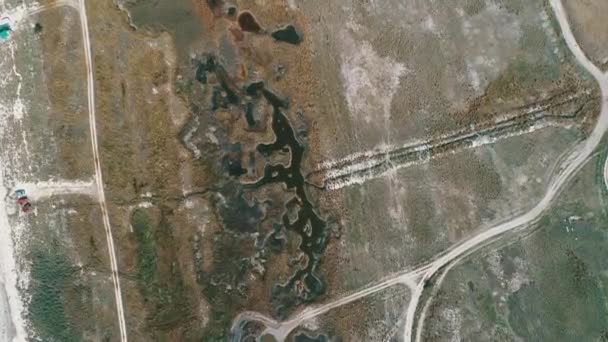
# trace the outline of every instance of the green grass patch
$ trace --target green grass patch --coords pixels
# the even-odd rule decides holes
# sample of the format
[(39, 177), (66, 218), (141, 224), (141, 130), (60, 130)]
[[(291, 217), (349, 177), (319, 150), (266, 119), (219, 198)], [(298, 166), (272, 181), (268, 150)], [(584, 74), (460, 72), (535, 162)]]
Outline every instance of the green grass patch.
[(150, 219), (142, 210), (136, 210), (133, 214), (131, 223), (138, 243), (138, 268), (137, 277), (140, 288), (144, 296), (147, 297), (154, 294), (149, 291), (158, 286), (157, 282), (158, 258), (154, 236), (153, 228), (151, 225)]
[(170, 254), (168, 260), (164, 259), (161, 265), (159, 254), (163, 245), (171, 248), (175, 248), (173, 239), (170, 233), (171, 227), (163, 215), (156, 225), (149, 216), (142, 210), (136, 210), (132, 216), (131, 222), (138, 244), (138, 267), (137, 278), (140, 291), (148, 306), (147, 322), (149, 326), (162, 331), (170, 330), (187, 322), (191, 314), (191, 307), (188, 300), (189, 295), (185, 287), (179, 267), (174, 257)]
[(79, 340), (78, 335), (66, 316), (65, 290), (73, 281), (77, 274), (77, 268), (70, 263), (67, 258), (55, 252), (56, 248), (52, 251), (40, 249), (34, 251), (32, 257), (31, 280), (29, 290), (31, 297), (28, 307), (27, 315), (33, 326), (35, 334), (43, 341), (59, 341), (63, 342)]
[(494, 301), (490, 292), (485, 292), (484, 294), (479, 296), (478, 301), (480, 304), (482, 314), (484, 318), (491, 322), (497, 322), (497, 314), (495, 309), (495, 305)]

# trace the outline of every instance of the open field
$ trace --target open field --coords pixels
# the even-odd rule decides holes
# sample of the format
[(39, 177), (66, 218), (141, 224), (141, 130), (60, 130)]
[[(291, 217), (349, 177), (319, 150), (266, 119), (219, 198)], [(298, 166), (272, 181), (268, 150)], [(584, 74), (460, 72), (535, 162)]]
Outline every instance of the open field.
[[(296, 12), (275, 1), (263, 7), (247, 1), (236, 5), (252, 12), (265, 31), (288, 20), (295, 23), (305, 40), (298, 47), (271, 43), (266, 35), (245, 32), (224, 12), (225, 7), (183, 5), (161, 19), (162, 7), (124, 3), (134, 26), (159, 38), (166, 31), (177, 52), (173, 59), (177, 76), (172, 83), (186, 110), (184, 129), (178, 134), (183, 146), (172, 147), (175, 141), (163, 140), (168, 162), (183, 178), (164, 178), (161, 184), (143, 166), (149, 158), (141, 153), (155, 146), (147, 137), (127, 145), (120, 162), (128, 163), (115, 170), (138, 170), (142, 194), (149, 190), (159, 206), (184, 184), (204, 192), (211, 209), (207, 217), (218, 242), (208, 253), (211, 258), (244, 260), (242, 264), (201, 272), (202, 279), (212, 279), (215, 285), (203, 284), (204, 293), (239, 303), (225, 311), (251, 306), (280, 318), (307, 301), (323, 302), (393, 272), (422, 262), (487, 227), (527, 210), (540, 199), (556, 164), (564, 153), (587, 135), (598, 112), (598, 90), (591, 77), (578, 67), (562, 41), (551, 11), (544, 2), (512, 2), (507, 6), (464, 2), (442, 9), (412, 4), (398, 6), (390, 13), (376, 5), (298, 3)], [(452, 149), (434, 159), (379, 176), (362, 184), (329, 191), (307, 187), (305, 192), (287, 180), (284, 187), (275, 186), (285, 169), (299, 164), (305, 175), (322, 165), (356, 153), (448, 135), (475, 126), (490, 128), (512, 112), (538, 107), (547, 102), (550, 106), (539, 110), (551, 116), (573, 116), (571, 120), (549, 128), (542, 126), (498, 137), (495, 143), (453, 153)], [(323, 252), (317, 272), (317, 254), (307, 254), (302, 231), (276, 228), (285, 218), (297, 226), (297, 219), (311, 202), (320, 220), (311, 220), (308, 236), (319, 236), (314, 249)], [(275, 113), (281, 108), (296, 139), (306, 148), (303, 160), (283, 128), (282, 118)], [(181, 10), (196, 12), (203, 22), (179, 24), (175, 18)], [(129, 171), (112, 177), (121, 196), (129, 189)], [(573, 106), (553, 106), (573, 94), (588, 94)], [(162, 125), (174, 133), (183, 118), (173, 116), (173, 122)], [(288, 145), (280, 152), (272, 150), (273, 132), (279, 144)], [(226, 317), (224, 312), (208, 326), (221, 327)], [(261, 80), (266, 94), (248, 87)], [(378, 28), (392, 22), (391, 30), (380, 35)], [(170, 78), (158, 71), (159, 86)], [(301, 62), (292, 61), (293, 51), (300, 51)], [(150, 99), (151, 110), (159, 108), (158, 100)], [(111, 137), (118, 132), (108, 126), (106, 135)], [(432, 65), (448, 65), (444, 73)], [(128, 133), (140, 129), (124, 124)], [(110, 153), (107, 173), (113, 167)], [(278, 53), (272, 56), (267, 52), (274, 47)], [(233, 220), (239, 211), (243, 220)], [(185, 229), (176, 234), (193, 234)], [(173, 152), (185, 148), (190, 153)], [(284, 159), (289, 152), (291, 165)], [(219, 302), (210, 304), (212, 312)], [(100, 73), (112, 74), (111, 68)], [(310, 26), (304, 18), (315, 21)]]
[[(606, 79), (578, 52), (554, 0), (456, 0), (450, 5), (412, 1), (267, 1), (67, 0), (19, 5), (12, 0), (0, 0), (0, 8), (13, 19), (11, 40), (0, 45), (0, 174), (4, 196), (0, 205), (0, 339), (83, 340), (234, 341), (273, 340), (273, 336), (290, 341), (361, 341), (410, 340), (413, 325), (426, 323), (419, 333), (426, 339), (545, 340), (599, 338), (608, 336), (602, 318), (606, 312), (601, 256), (605, 222), (604, 154), (587, 165), (553, 208), (553, 200), (601, 138), (606, 126)], [(578, 6), (565, 2), (576, 38), (592, 61), (602, 66), (600, 3), (588, 2)], [(443, 267), (504, 232), (506, 237), (455, 265), (442, 280)], [(34, 208), (30, 214), (20, 212), (12, 192), (24, 187)], [(517, 225), (534, 222), (534, 234), (520, 236)], [(583, 321), (562, 313), (571, 308)]]
[[(605, 111), (603, 109), (601, 122), (595, 127), (593, 135), (582, 145), (577, 147), (577, 150), (572, 150), (567, 162), (558, 158), (549, 159), (557, 161), (563, 161), (562, 168), (557, 179), (552, 179), (551, 185), (547, 191), (543, 191), (542, 201), (538, 202), (532, 210), (530, 207), (521, 210), (522, 215), (513, 220), (504, 219), (499, 221), (504, 223), (493, 226), (487, 223), (486, 227), (493, 227), (491, 231), (494, 232), (511, 229), (510, 227), (516, 227), (518, 224), (510, 222), (526, 222), (533, 221), (538, 213), (542, 213), (561, 186), (567, 179), (569, 175), (576, 171), (576, 167), (582, 163), (595, 147), (605, 129)], [(326, 304), (319, 306), (314, 310), (304, 310), (292, 319), (282, 322), (275, 322), (251, 313), (249, 317), (253, 320), (257, 320), (261, 322), (266, 322), (268, 327), (274, 329), (278, 336), (283, 336), (283, 328), (291, 327), (293, 321), (297, 322), (298, 317), (309, 317), (314, 312), (318, 312), (317, 309), (323, 312), (321, 308), (331, 308), (341, 304), (341, 299), (336, 301), (329, 300)], [(588, 70), (592, 71), (595, 78), (605, 87), (605, 80), (599, 71), (589, 66), (590, 62), (586, 60), (580, 51), (576, 49), (576, 45), (572, 43), (573, 39), (569, 31), (567, 37), (569, 44), (569, 48), (576, 53), (578, 60), (585, 65)], [(481, 236), (491, 236), (485, 232), (481, 232), (469, 240), (463, 239), (462, 247), (469, 246), (468, 242), (477, 241), (481, 241)], [(376, 287), (372, 282), (369, 287), (365, 287), (355, 293), (362, 294), (368, 289)], [(567, 28), (567, 24), (564, 24), (564, 16), (560, 9), (560, 25)], [(336, 296), (345, 299), (352, 296), (346, 294), (343, 296)], [(376, 199), (372, 203), (386, 203)], [(386, 284), (390, 279), (376, 284)], [(372, 192), (373, 195), (380, 193), (387, 193), (386, 192)], [(540, 201), (540, 197), (537, 197), (536, 201)], [(544, 166), (550, 170), (551, 167)], [(508, 216), (513, 217), (514, 213)], [(365, 153), (360, 154), (365, 156)], [(340, 256), (340, 253), (335, 254)], [(344, 207), (350, 208), (345, 205)], [(455, 250), (459, 250), (457, 247)], [(414, 310), (417, 308), (414, 306)]]
[[(73, 8), (58, 6), (23, 17), (14, 25), (13, 40), (1, 46), (3, 83), (0, 103), (2, 145), (0, 152), (3, 196), (12, 194), (16, 186), (24, 187), (33, 205), (33, 212), (28, 215), (21, 214), (13, 196), (4, 198), (2, 211), (7, 220), (2, 225), (3, 247), (2, 267), (10, 267), (9, 260), (14, 259), (12, 278), (4, 278), (12, 320), (12, 336), (18, 341), (34, 338), (67, 341), (116, 339), (117, 333), (113, 290), (103, 230), (98, 229), (101, 219), (94, 192), (89, 184), (93, 173), (86, 106), (85, 68), (78, 14)], [(25, 13), (25, 7), (15, 9), (16, 13)], [(9, 286), (15, 286), (20, 295), (10, 290)], [(23, 304), (20, 310), (19, 297)]]
[[(327, 115), (320, 115), (317, 120), (321, 126), (340, 128), (322, 130), (323, 158), (329, 160), (374, 148), (383, 144), (400, 144), (417, 139), (424, 139), (494, 119), (510, 109), (535, 103), (542, 99), (583, 85), (585, 76), (578, 72), (567, 50), (559, 40), (559, 34), (544, 1), (522, 1), (514, 0), (502, 5), (489, 1), (458, 1), (449, 6), (408, 2), (403, 3), (367, 4), (356, 2), (336, 3), (327, 8), (312, 0), (300, 5), (307, 15), (320, 21), (311, 28), (316, 51), (315, 60), (316, 70), (324, 75), (322, 88), (331, 95), (319, 99), (319, 105)], [(383, 72), (394, 76), (389, 82)], [(374, 101), (387, 102), (378, 105)]]
[(564, 5), (568, 12), (569, 17), (573, 25), (573, 30), (576, 37), (582, 47), (591, 60), (604, 70), (608, 70), (608, 37), (606, 33), (608, 30), (608, 22), (604, 19), (608, 13), (608, 3), (600, 0), (585, 0), (579, 1), (569, 0), (565, 0)]
[[(340, 54), (349, 55), (336, 46), (348, 38), (365, 45), (385, 56), (392, 56), (408, 70), (395, 88), (394, 98), (387, 121), (377, 118), (368, 123), (354, 113), (348, 99), (348, 81), (343, 68), (335, 78), (336, 86), (326, 85), (328, 91), (336, 91), (332, 99), (346, 97), (345, 106), (334, 103), (333, 114), (317, 120), (340, 120), (341, 124), (325, 122), (322, 127), (353, 126), (338, 132), (323, 129), (319, 134), (327, 134), (327, 142), (321, 139), (326, 161), (340, 160), (345, 151), (371, 151), (376, 147), (379, 161), (383, 158), (382, 144), (406, 144), (471, 125), (499, 119), (510, 108), (535, 104), (549, 94), (573, 88), (590, 90), (594, 96), (589, 99), (581, 117), (563, 128), (544, 128), (522, 135), (502, 138), (491, 144), (478, 146), (452, 154), (453, 150), (428, 160), (422, 159), (408, 166), (390, 171), (379, 177), (363, 178), (363, 184), (346, 185), (334, 191), (313, 191), (328, 216), (338, 207), (342, 239), (328, 249), (340, 266), (336, 272), (328, 265), (335, 278), (329, 287), (332, 294), (354, 289), (386, 274), (420, 263), (452, 245), (528, 209), (540, 199), (561, 156), (586, 135), (597, 111), (597, 88), (586, 73), (579, 68), (561, 40), (550, 10), (542, 1), (524, 2), (513, 1), (511, 6), (500, 7), (480, 1), (475, 7), (464, 1), (449, 8), (419, 8), (412, 4), (396, 6), (392, 14), (380, 7), (356, 5), (338, 6), (330, 13), (340, 13), (347, 25), (338, 27), (321, 13), (314, 12), (319, 6), (302, 7), (319, 16), (323, 25), (316, 27), (321, 35), (321, 27), (335, 33), (335, 44), (319, 46), (318, 69), (329, 73), (329, 61), (340, 60)], [(517, 35), (499, 39), (492, 49), (478, 50), (486, 39), (493, 39), (503, 31), (487, 29), (487, 18), (499, 14)], [(374, 36), (373, 27), (387, 20), (397, 21), (396, 12), (427, 19), (423, 21), (412, 19), (404, 20), (386, 35), (402, 35), (398, 40)], [(438, 74), (423, 56), (438, 58), (437, 64), (448, 64), (446, 75)], [(549, 111), (554, 115), (571, 113), (577, 109), (565, 107)], [(430, 43), (442, 46), (441, 53), (431, 54)], [(357, 72), (373, 72), (371, 67), (363, 62)], [(449, 85), (442, 81), (448, 79), (463, 82), (460, 86)], [(476, 91), (471, 78), (476, 72), (480, 80)], [(474, 64), (475, 60), (492, 60), (494, 64)], [(358, 159), (363, 166), (368, 161), (364, 155)], [(471, 47), (462, 50), (454, 41)], [(432, 81), (445, 87), (432, 87)], [(456, 88), (463, 93), (448, 93)], [(454, 107), (461, 100), (461, 108)], [(417, 106), (428, 108), (423, 112)]]
[[(339, 272), (345, 276), (332, 289), (352, 289), (390, 272), (423, 262), (449, 246), (478, 232), (479, 227), (489, 226), (524, 210), (537, 202), (544, 190), (556, 160), (574, 139), (564, 141), (562, 130), (553, 130), (530, 136), (509, 138), (500, 146), (484, 147), (471, 152), (462, 152), (424, 165), (402, 170), (389, 177), (368, 182), (361, 186), (346, 188), (338, 193), (346, 202), (343, 207), (350, 208), (345, 216), (342, 242), (334, 247), (344, 262)], [(556, 149), (551, 155), (543, 146), (552, 146)], [(527, 153), (518, 152), (525, 148)]]
[[(118, 339), (118, 328), (115, 316), (114, 297), (104, 234), (102, 230), (96, 229), (101, 219), (97, 203), (81, 197), (63, 197), (36, 202), (36, 217), (21, 218), (31, 230), (26, 242), (21, 247), (27, 251), (29, 285), (24, 289), (27, 299), (26, 318), (30, 321), (33, 334), (44, 340), (60, 339), (66, 341)], [(10, 222), (16, 224), (16, 217)]]
[[(606, 268), (605, 258), (606, 194), (602, 179), (603, 158), (593, 158), (566, 190), (551, 212), (544, 216), (531, 235), (513, 239), (490, 246), (451, 269), (430, 304), (422, 339), (436, 341), (450, 340), (450, 336), (461, 336), (464, 340), (475, 336), (487, 340), (575, 340), (579, 339), (602, 340), (608, 330), (604, 319), (606, 312), (605, 278)], [(448, 315), (449, 319), (439, 319)]]
[[(328, 341), (383, 341), (397, 339), (403, 328), (404, 319), (403, 310), (409, 299), (409, 289), (404, 286), (398, 286), (378, 293), (361, 300), (344, 306), (309, 321), (291, 333), (289, 338), (296, 340), (297, 335), (319, 336), (326, 336)], [(356, 326), (351, 322), (357, 322)]]

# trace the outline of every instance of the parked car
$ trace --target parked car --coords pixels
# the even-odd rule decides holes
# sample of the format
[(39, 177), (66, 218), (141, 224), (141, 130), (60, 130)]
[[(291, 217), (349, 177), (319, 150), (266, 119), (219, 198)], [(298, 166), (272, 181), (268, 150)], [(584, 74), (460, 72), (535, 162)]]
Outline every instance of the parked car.
[(24, 189), (17, 189), (15, 192), (15, 197), (17, 198), (17, 202), (23, 212), (28, 212), (32, 207), (31, 203), (30, 203), (28, 198)]

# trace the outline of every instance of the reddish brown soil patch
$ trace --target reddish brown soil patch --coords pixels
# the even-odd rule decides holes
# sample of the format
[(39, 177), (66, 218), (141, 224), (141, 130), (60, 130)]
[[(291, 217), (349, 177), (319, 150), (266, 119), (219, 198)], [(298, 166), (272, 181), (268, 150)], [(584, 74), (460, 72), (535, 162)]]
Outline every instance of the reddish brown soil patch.
[(243, 11), (245, 12), (240, 13), (238, 17), (238, 21), (239, 25), (243, 31), (256, 33), (260, 33), (262, 29), (262, 28), (255, 17), (254, 18), (253, 14), (247, 11)]

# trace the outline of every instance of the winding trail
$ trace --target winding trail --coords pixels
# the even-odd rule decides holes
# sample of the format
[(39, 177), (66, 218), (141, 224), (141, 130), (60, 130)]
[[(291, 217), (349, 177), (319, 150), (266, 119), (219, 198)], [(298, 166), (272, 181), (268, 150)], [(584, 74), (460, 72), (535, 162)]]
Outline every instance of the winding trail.
[[(235, 319), (230, 331), (237, 335), (241, 324), (251, 321), (259, 322), (267, 326), (262, 335), (269, 334), (279, 341), (283, 341), (289, 334), (294, 329), (308, 320), (314, 318), (331, 310), (334, 308), (342, 306), (378, 292), (395, 285), (403, 285), (413, 289), (430, 265), (426, 265), (412, 271), (407, 271), (388, 277), (383, 281), (351, 294), (324, 305), (306, 308), (294, 317), (286, 321), (280, 322), (256, 312), (248, 311), (240, 313)], [(239, 341), (238, 336), (233, 336), (233, 341)]]
[[(577, 61), (596, 79), (599, 84), (601, 92), (601, 110), (596, 125), (588, 138), (575, 147), (573, 151), (562, 163), (543, 197), (537, 205), (524, 214), (490, 228), (472, 238), (454, 246), (437, 257), (432, 261), (412, 271), (394, 275), (377, 284), (373, 284), (365, 288), (329, 303), (313, 308), (307, 308), (291, 319), (281, 322), (274, 320), (256, 312), (243, 312), (235, 318), (232, 328), (232, 334), (237, 333), (241, 325), (247, 321), (255, 321), (263, 324), (267, 327), (264, 333), (272, 335), (281, 342), (294, 329), (308, 319), (313, 318), (330, 310), (367, 296), (394, 285), (403, 284), (405, 279), (410, 281), (416, 280), (417, 284), (407, 308), (403, 337), (404, 341), (411, 341), (416, 310), (423, 291), (425, 282), (445, 266), (480, 247), (486, 242), (518, 227), (525, 227), (539, 219), (559, 193), (565, 184), (582, 166), (599, 144), (608, 127), (608, 77), (587, 58), (573, 36), (564, 8), (560, 0), (550, 0), (551, 5), (562, 31), (564, 40)], [(605, 171), (604, 179), (608, 187), (608, 176)], [(419, 326), (423, 327), (423, 322), (419, 322)]]

